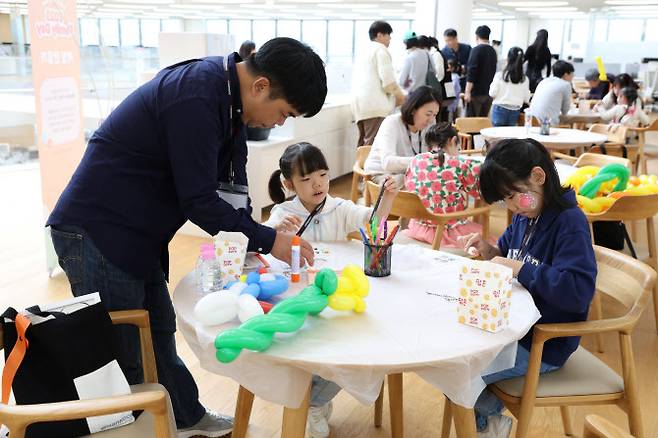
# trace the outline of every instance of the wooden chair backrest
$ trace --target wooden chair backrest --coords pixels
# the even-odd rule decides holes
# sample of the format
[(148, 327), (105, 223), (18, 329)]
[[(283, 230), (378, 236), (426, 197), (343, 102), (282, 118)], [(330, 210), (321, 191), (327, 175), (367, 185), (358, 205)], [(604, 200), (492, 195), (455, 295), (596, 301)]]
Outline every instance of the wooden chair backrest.
[(587, 213), (586, 215), (589, 221), (626, 221), (641, 220), (654, 217), (658, 212), (658, 194), (649, 194), (651, 195), (628, 196), (624, 196), (616, 200), (608, 210), (598, 213)]
[(466, 133), (475, 134), (479, 134), (481, 129), (488, 128), (493, 126), (490, 119), (486, 117), (460, 117), (455, 120), (455, 126), (459, 132)]
[(608, 142), (618, 143), (625, 144), (626, 142), (627, 132), (628, 128), (624, 126), (616, 126), (614, 130), (608, 125), (604, 124), (595, 124), (590, 127), (589, 132), (598, 133), (606, 136)]
[[(620, 252), (594, 245), (597, 266), (596, 290), (611, 297), (623, 305), (628, 310), (626, 317), (633, 318), (640, 315), (643, 307), (647, 302), (656, 279), (656, 272), (646, 264)], [(630, 321), (634, 324), (638, 320)], [(635, 312), (631, 310), (637, 308)]]
[(609, 164), (622, 164), (630, 170), (632, 169), (632, 165), (629, 159), (612, 155), (606, 155), (604, 154), (587, 152), (580, 155), (574, 164), (574, 167), (595, 166), (599, 167), (603, 167)]
[[(410, 218), (430, 220), (436, 221), (439, 216), (430, 213), (422, 203), (419, 197), (414, 193), (406, 191), (399, 191), (393, 203), (390, 214), (401, 217)], [(379, 194), (380, 186), (371, 181), (366, 181), (367, 189), (370, 193), (371, 199), (376, 200)]]
[(371, 146), (359, 146), (357, 148), (355, 164), (358, 165), (359, 169), (364, 169), (364, 165), (367, 158), (370, 152), (371, 148)]

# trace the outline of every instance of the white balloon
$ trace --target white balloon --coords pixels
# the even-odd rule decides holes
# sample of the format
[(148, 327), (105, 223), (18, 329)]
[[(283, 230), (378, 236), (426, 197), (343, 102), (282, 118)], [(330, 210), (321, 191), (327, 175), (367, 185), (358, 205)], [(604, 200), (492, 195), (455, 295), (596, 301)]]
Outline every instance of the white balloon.
[(238, 304), (236, 296), (232, 294), (224, 292), (214, 292), (205, 296), (195, 304), (194, 312), (195, 316), (200, 323), (204, 325), (217, 325), (225, 323), (235, 318), (238, 312)]
[(238, 317), (242, 323), (255, 316), (264, 314), (264, 312), (260, 305), (254, 296), (249, 294), (244, 294), (239, 297), (237, 302), (238, 306)]
[(227, 293), (232, 295), (237, 299), (245, 288), (248, 286), (246, 283), (241, 282), (237, 282), (230, 286), (227, 290), (223, 291), (223, 293)]

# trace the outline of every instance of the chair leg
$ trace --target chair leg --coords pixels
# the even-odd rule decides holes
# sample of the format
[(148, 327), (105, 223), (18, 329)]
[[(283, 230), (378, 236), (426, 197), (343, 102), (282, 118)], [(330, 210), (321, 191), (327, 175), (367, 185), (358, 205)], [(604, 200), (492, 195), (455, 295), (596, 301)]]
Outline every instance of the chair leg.
[(244, 438), (246, 435), (254, 399), (254, 394), (249, 391), (240, 385), (238, 394), (235, 412), (235, 418), (234, 427), (232, 433), (232, 438)]
[(360, 175), (356, 173), (353, 172), (352, 177), (351, 194), (351, 198), (352, 202), (356, 203), (358, 201), (359, 195), (358, 184), (360, 179)]
[(383, 402), (384, 392), (384, 381), (382, 381), (382, 384), (378, 398), (376, 400), (374, 410), (375, 410), (374, 415), (374, 423), (375, 427), (381, 427), (382, 423)]
[[(656, 245), (656, 241), (655, 230), (654, 226), (653, 217), (646, 219), (647, 236), (647, 240), (649, 253), (649, 260), (646, 262), (655, 269), (658, 269), (658, 257)], [(654, 285), (653, 292), (654, 311), (655, 321), (657, 332), (658, 330), (658, 285)]]
[(636, 438), (645, 438), (642, 422), (640, 408), (640, 401), (637, 386), (637, 379), (632, 346), (631, 335), (620, 333), (620, 343), (622, 362), (622, 373), (624, 382), (625, 394), (630, 432)]
[(574, 436), (569, 408), (568, 406), (560, 406), (560, 408), (562, 419), (564, 431), (565, 435), (570, 436)]
[(658, 284), (655, 284), (653, 288), (653, 299), (654, 311), (656, 328), (657, 332), (658, 330)]
[[(601, 296), (599, 293), (595, 293), (592, 300), (591, 305), (591, 317), (594, 319), (599, 320), (603, 319), (602, 310), (601, 300)], [(598, 353), (604, 353), (603, 341), (603, 337), (601, 333), (596, 333), (595, 337), (597, 348)]]
[(391, 438), (402, 438), (404, 434), (403, 413), (403, 375), (399, 373), (397, 374), (392, 374), (388, 375), (388, 383), (389, 403), (391, 427)]
[[(457, 438), (476, 438), (477, 434), (476, 429), (474, 410), (454, 404), (452, 404), (452, 408)], [(520, 436), (527, 436), (525, 435), (517, 435)]]
[(452, 422), (452, 403), (446, 396), (445, 398), (443, 416), (442, 426), (441, 433), (441, 438), (449, 438), (451, 430)]

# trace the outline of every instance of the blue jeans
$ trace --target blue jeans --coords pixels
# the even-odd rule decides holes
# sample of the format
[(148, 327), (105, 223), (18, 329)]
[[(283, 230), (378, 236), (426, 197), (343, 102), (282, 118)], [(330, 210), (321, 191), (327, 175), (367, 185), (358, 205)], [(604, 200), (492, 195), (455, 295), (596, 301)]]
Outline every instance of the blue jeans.
[(493, 105), (492, 114), (492, 122), (493, 126), (517, 126), (520, 110), (511, 110), (497, 105)]
[[(178, 428), (192, 427), (205, 415), (205, 409), (198, 400), (198, 388), (191, 374), (177, 354), (174, 334), (176, 330), (176, 316), (168, 290), (163, 270), (159, 267), (150, 272), (145, 279), (136, 278), (113, 265), (95, 246), (83, 229), (73, 226), (56, 226), (51, 228), (52, 239), (59, 263), (67, 275), (74, 297), (98, 291), (104, 305), (108, 311), (136, 309), (146, 309), (149, 315), (159, 383), (163, 385), (169, 392)], [(141, 365), (140, 345), (137, 328), (123, 325), (115, 327), (118, 351), (118, 361), (129, 383), (134, 384), (143, 382), (143, 371)]]
[(340, 392), (341, 388), (336, 383), (327, 380), (317, 375), (313, 375), (312, 380), (310, 403), (310, 407), (321, 407), (328, 403)]
[[(474, 407), (476, 419), (476, 424), (478, 432), (486, 430), (489, 416), (501, 416), (504, 408), (502, 401), (495, 396), (492, 392), (485, 388), (477, 400)], [(481, 377), (487, 385), (503, 380), (523, 376), (527, 373), (529, 362), (529, 351), (519, 345), (518, 347), (515, 366), (512, 368)], [(540, 368), (540, 374), (547, 373), (559, 369), (560, 367), (548, 364), (542, 362)]]

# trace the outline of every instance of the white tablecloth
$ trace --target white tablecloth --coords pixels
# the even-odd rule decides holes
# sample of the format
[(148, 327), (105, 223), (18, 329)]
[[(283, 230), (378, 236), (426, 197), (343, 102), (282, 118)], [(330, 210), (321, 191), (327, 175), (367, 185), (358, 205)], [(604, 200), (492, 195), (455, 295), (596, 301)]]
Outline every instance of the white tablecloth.
[(482, 129), (480, 132), (486, 139), (495, 140), (509, 138), (532, 138), (543, 144), (546, 148), (562, 150), (571, 148), (589, 146), (595, 144), (603, 144), (607, 139), (605, 135), (574, 129), (556, 128), (550, 127), (550, 135), (539, 135), (539, 127), (532, 127), (529, 131), (524, 127), (513, 126), (515, 127), (495, 127)]
[[(393, 246), (392, 275), (384, 278), (370, 278), (371, 289), (365, 313), (360, 315), (326, 308), (318, 317), (309, 317), (304, 327), (294, 334), (278, 334), (271, 348), (262, 354), (245, 350), (231, 364), (223, 364), (215, 359), (214, 339), (219, 332), (238, 325), (238, 321), (221, 326), (203, 327), (194, 320), (193, 308), (199, 297), (194, 288), (194, 275), (187, 275), (174, 291), (174, 303), (178, 316), (179, 327), (205, 370), (232, 378), (259, 397), (289, 407), (298, 407), (301, 403), (312, 374), (317, 374), (338, 384), (362, 403), (371, 405), (377, 397), (384, 377), (389, 373), (414, 372), (439, 389), (456, 403), (471, 408), (485, 385), (479, 375), (513, 366), (517, 340), (524, 336), (540, 316), (529, 293), (515, 282), (512, 300), (510, 327), (495, 334), (457, 323), (456, 303), (426, 292), (456, 296), (458, 281), (457, 270), (463, 260), (452, 255), (414, 246), (397, 244)], [(359, 242), (322, 244), (318, 266), (353, 263), (363, 265), (363, 245)], [(299, 291), (300, 287), (286, 293), (290, 295)]]

